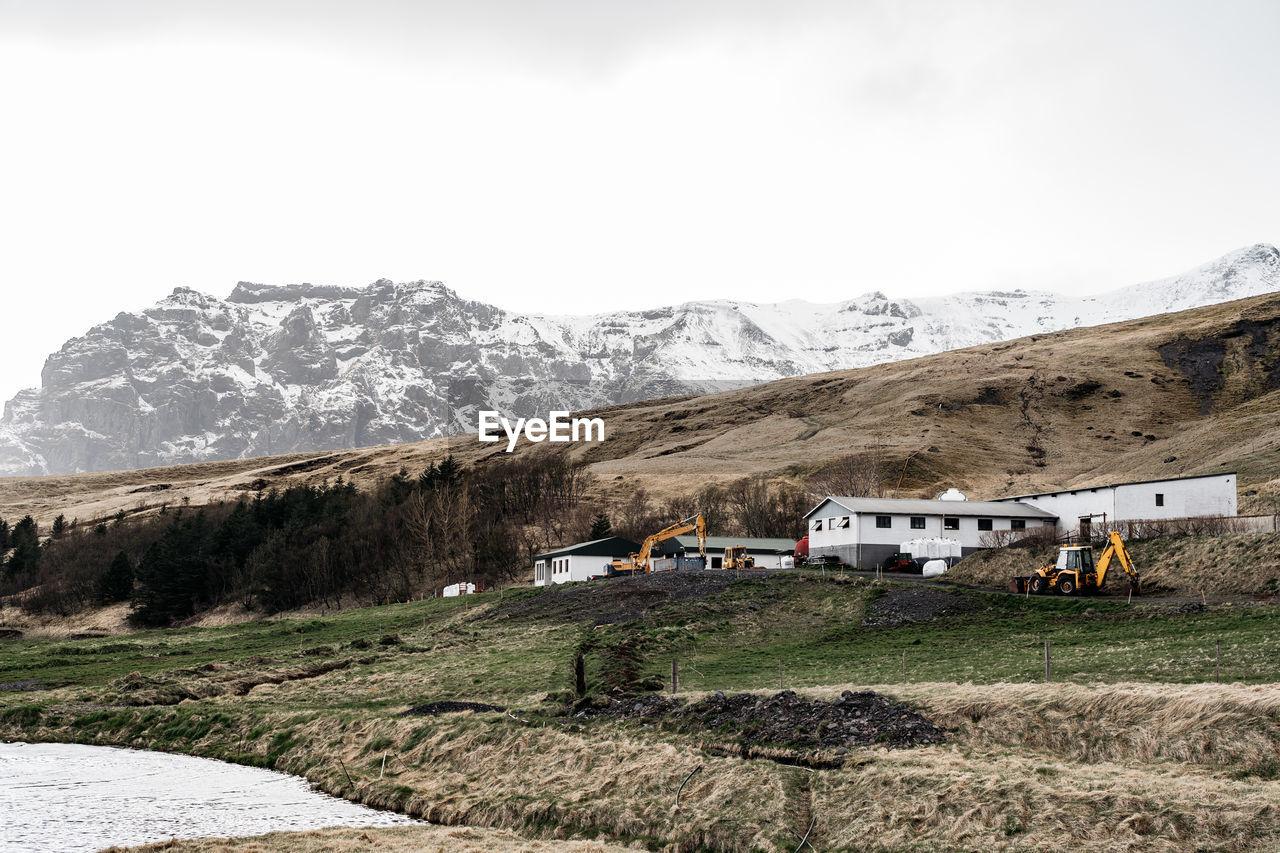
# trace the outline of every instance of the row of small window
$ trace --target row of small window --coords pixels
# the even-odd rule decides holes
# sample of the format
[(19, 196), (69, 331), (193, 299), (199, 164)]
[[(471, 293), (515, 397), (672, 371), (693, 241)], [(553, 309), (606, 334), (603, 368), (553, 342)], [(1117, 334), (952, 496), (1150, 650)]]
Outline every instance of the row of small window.
[[(567, 558), (559, 560), (552, 560), (552, 574), (558, 574), (569, 571), (569, 560)], [(535, 565), (535, 578), (540, 580), (544, 578), (546, 565), (544, 561), (538, 561)]]
[[(849, 528), (850, 517), (828, 518), (826, 528), (830, 530)], [(893, 516), (887, 515), (876, 515), (876, 528), (891, 529), (893, 525)], [(959, 530), (960, 526), (958, 517), (943, 517), (943, 530)], [(910, 517), (910, 529), (917, 530), (926, 530), (926, 517)], [(993, 531), (993, 519), (987, 518), (977, 518), (978, 531)], [(1026, 523), (1024, 519), (1010, 519), (1010, 526), (1012, 530), (1025, 530)], [(823, 530), (824, 519), (816, 519), (812, 528), (815, 532)]]

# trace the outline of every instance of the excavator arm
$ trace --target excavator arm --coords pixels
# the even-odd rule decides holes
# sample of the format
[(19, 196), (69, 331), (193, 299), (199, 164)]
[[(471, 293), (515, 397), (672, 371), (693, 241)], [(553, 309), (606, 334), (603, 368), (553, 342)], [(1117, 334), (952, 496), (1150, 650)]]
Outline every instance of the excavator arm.
[(661, 542), (678, 535), (695, 532), (698, 538), (700, 554), (705, 561), (706, 555), (706, 525), (703, 517), (700, 513), (670, 526), (646, 538), (639, 552), (631, 555), (631, 567), (644, 570), (647, 574), (650, 570), (650, 559), (653, 549)]
[(1139, 586), (1139, 575), (1128, 551), (1119, 533), (1113, 530), (1110, 534), (1110, 542), (1108, 546), (1103, 552), (1096, 565), (1097, 587), (1101, 588), (1105, 582), (1108, 571), (1113, 560), (1118, 560), (1124, 571), (1128, 574), (1135, 589)]

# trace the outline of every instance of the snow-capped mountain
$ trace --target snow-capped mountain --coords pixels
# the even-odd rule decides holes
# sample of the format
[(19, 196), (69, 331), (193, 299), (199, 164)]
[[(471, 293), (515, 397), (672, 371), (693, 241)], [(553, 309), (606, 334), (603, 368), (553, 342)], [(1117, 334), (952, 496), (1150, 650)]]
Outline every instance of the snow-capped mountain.
[(1280, 290), (1280, 251), (1256, 244), (1180, 276), (1085, 298), (1031, 291), (969, 293), (922, 299), (891, 299), (877, 292), (834, 304), (709, 301), (655, 309), (584, 316), (523, 315), (460, 297), (439, 282), (394, 283), (383, 280), (362, 288), (240, 283), (225, 301), (183, 288), (139, 314), (123, 313), (68, 342), (45, 362), (41, 388), (24, 390), (7, 403), (0, 427), (0, 475), (71, 473), (401, 442), (473, 430), (478, 407), (520, 416), (717, 388), (895, 360), (1031, 334), (1179, 310)]

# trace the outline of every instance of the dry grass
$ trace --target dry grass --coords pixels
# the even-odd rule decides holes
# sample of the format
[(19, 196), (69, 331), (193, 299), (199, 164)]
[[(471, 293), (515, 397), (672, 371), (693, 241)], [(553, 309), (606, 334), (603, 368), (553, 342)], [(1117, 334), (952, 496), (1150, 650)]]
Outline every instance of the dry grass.
[(418, 827), (331, 829), (306, 832), (280, 832), (246, 838), (177, 840), (129, 848), (111, 847), (105, 853), (122, 853), (125, 849), (139, 853), (343, 853), (362, 853), (373, 850), (389, 853), (509, 853), (513, 851), (532, 853), (611, 853), (637, 849), (623, 845), (594, 841), (541, 841), (524, 838), (510, 831), (457, 827), (424, 826)]
[[(1143, 587), (1150, 592), (1170, 593), (1183, 595), (1248, 596), (1264, 592), (1275, 593), (1280, 585), (1280, 533), (1229, 533), (1217, 536), (1167, 536), (1127, 544), (1139, 572)], [(995, 549), (971, 555), (947, 573), (947, 580), (976, 587), (1003, 588), (1013, 575), (1026, 575), (1055, 559), (1056, 547)], [(1122, 594), (1127, 580), (1122, 570), (1116, 566), (1109, 575), (1107, 589), (1113, 594)]]
[(19, 630), (27, 638), (65, 638), (84, 635), (116, 635), (134, 630), (128, 624), (129, 607), (128, 603), (123, 603), (87, 610), (71, 616), (63, 616), (47, 614), (30, 614), (17, 607), (0, 604), (0, 629), (7, 628)]
[[(918, 709), (951, 731), (949, 744), (913, 750), (854, 749), (845, 768), (812, 772), (768, 761), (712, 754), (704, 748), (731, 736), (710, 733), (703, 738), (642, 729), (638, 723), (573, 721), (470, 712), (431, 718), (398, 716), (410, 696), (463, 667), (485, 682), (484, 657), (445, 653), (437, 657), (396, 656), (303, 680), (287, 681), (168, 708), (110, 708), (108, 693), (67, 686), (47, 693), (54, 710), (21, 731), (24, 739), (99, 741), (148, 747), (161, 738), (184, 751), (209, 755), (273, 756), (274, 765), (343, 797), (427, 818), (441, 827), (337, 831), (226, 841), (195, 841), (148, 849), (215, 850), (482, 849), (574, 849), (563, 842), (593, 837), (621, 839), (675, 851), (701, 849), (737, 851), (791, 849), (814, 817), (816, 849), (949, 850), (1272, 850), (1279, 846), (1280, 685), (911, 684), (873, 687)], [(101, 730), (82, 721), (93, 714), (113, 714), (120, 727)], [(836, 685), (800, 691), (824, 699), (860, 685)], [(448, 825), (509, 829), (454, 836)], [(685, 787), (677, 813), (673, 795), (691, 769), (704, 768)], [(217, 666), (209, 678), (235, 683), (241, 673)], [(530, 694), (520, 705), (535, 708), (542, 697)], [(470, 627), (454, 613), (445, 624)], [(601, 842), (576, 848), (610, 850)]]
[(1013, 743), (1071, 762), (1140, 764), (1179, 763), (1224, 771), (1237, 776), (1280, 777), (1280, 685), (1201, 684), (1185, 685), (1124, 684), (1094, 685), (1021, 683), (987, 685), (921, 684), (883, 689), (892, 695), (925, 708), (928, 715), (972, 745), (996, 748)]
[(933, 747), (878, 757), (852, 774), (825, 774), (813, 784), (812, 809), (824, 818), (816, 841), (823, 849), (914, 850), (1160, 851), (1201, 850), (1259, 851), (1275, 849), (1280, 840), (1273, 809), (1280, 788), (1274, 783), (1240, 782), (1196, 774), (1111, 764), (1069, 764), (1018, 751), (995, 752)]
[[(875, 444), (882, 445), (895, 483), (902, 476), (901, 496), (928, 496), (951, 484), (983, 498), (1121, 479), (1138, 479), (1239, 468), (1241, 491), (1257, 488), (1260, 495), (1242, 499), (1241, 511), (1259, 511), (1280, 480), (1280, 391), (1269, 392), (1250, 338), (1234, 328), (1243, 318), (1272, 327), (1280, 316), (1280, 295), (1274, 294), (1175, 314), (1027, 338), (867, 368), (790, 379), (719, 394), (646, 402), (597, 411), (607, 421), (607, 442), (573, 449), (616, 495), (618, 486), (641, 484), (658, 496), (689, 492), (704, 484), (759, 473), (792, 478), (824, 460)], [(358, 483), (385, 476), (404, 466), (416, 471), (450, 453), (469, 463), (492, 453), (492, 447), (465, 436), (412, 444), (112, 473), (0, 480), (0, 518), (30, 513), (46, 524), (59, 512), (85, 520), (109, 517), (119, 510), (143, 512), (187, 499), (196, 504), (250, 493), (256, 481), (277, 486), (344, 477)], [(1226, 340), (1229, 364), (1210, 415), (1204, 415), (1183, 374), (1165, 365), (1156, 348), (1169, 341), (1217, 335)], [(1037, 424), (1043, 428), (1044, 459), (1027, 450)], [(1098, 391), (1076, 398), (1068, 390), (1085, 381), (1098, 383)], [(1023, 393), (1031, 393), (1026, 417), (1021, 413)], [(541, 445), (517, 452), (549, 452)]]

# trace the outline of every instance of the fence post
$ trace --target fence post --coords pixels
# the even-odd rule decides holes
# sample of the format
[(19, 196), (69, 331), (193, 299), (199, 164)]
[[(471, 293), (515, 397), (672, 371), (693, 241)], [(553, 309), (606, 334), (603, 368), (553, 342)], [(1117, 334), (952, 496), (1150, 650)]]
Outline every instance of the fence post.
[(1221, 651), (1221, 642), (1219, 638), (1216, 642), (1215, 671), (1215, 678), (1216, 682), (1221, 683), (1220, 663)]
[(1046, 639), (1044, 643), (1044, 681), (1047, 683), (1051, 682), (1051, 655), (1050, 640)]

